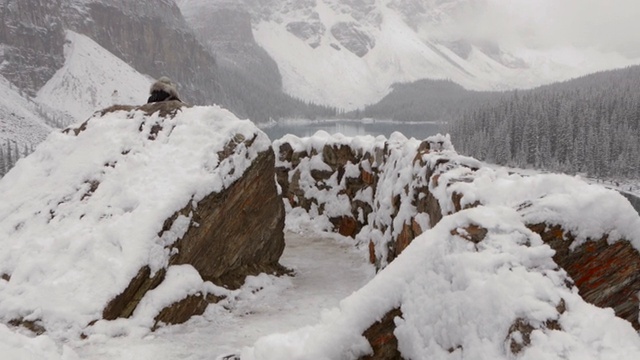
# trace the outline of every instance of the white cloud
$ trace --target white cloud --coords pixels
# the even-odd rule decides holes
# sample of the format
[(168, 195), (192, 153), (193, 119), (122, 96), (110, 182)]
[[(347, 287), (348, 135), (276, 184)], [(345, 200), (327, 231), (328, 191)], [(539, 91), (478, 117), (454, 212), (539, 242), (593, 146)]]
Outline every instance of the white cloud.
[(459, 4), (451, 15), (451, 21), (429, 31), (441, 36), (471, 38), (477, 40), (495, 40), (502, 44), (520, 43), (543, 48), (573, 45), (584, 48), (593, 47), (603, 50), (620, 52), (628, 56), (640, 56), (640, 1), (636, 0), (467, 0)]

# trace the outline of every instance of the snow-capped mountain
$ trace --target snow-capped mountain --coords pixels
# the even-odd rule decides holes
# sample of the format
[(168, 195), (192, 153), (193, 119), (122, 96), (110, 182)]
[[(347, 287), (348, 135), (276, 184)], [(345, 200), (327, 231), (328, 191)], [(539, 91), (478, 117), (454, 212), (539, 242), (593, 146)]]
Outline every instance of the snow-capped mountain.
[[(544, 9), (544, 4), (532, 5), (525, 2), (441, 0), (309, 0), (305, 1), (243, 0), (244, 9), (251, 13), (255, 39), (278, 63), (286, 92), (309, 101), (351, 109), (376, 102), (390, 91), (390, 84), (427, 78), (436, 79), (450, 79), (469, 89), (482, 90), (494, 90), (531, 87), (582, 75), (599, 70), (625, 66), (640, 62), (638, 57), (633, 59), (614, 51), (610, 51), (591, 46), (537, 44), (534, 38), (530, 43), (524, 42), (522, 33), (539, 30), (543, 21), (539, 19), (556, 8)], [(181, 0), (181, 9), (197, 6), (201, 12), (207, 3), (212, 12), (230, 2), (226, 0), (204, 2), (200, 0)], [(508, 20), (519, 25), (513, 27), (491, 24), (493, 19), (497, 22)]]
[(36, 101), (64, 114), (74, 122), (83, 121), (96, 111), (114, 104), (133, 105), (139, 105), (145, 103), (148, 95), (148, 90), (153, 80), (148, 76), (143, 75), (114, 55), (86, 36), (68, 30), (66, 37), (64, 66), (38, 91)]

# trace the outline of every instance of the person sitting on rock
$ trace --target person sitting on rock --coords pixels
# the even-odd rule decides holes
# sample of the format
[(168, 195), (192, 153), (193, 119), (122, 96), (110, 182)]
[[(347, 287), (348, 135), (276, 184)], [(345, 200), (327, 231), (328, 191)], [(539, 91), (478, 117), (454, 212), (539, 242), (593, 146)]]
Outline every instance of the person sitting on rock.
[(182, 102), (179, 98), (176, 86), (167, 76), (163, 76), (153, 83), (150, 89), (150, 95), (148, 99), (147, 103), (152, 103), (166, 101), (176, 100)]

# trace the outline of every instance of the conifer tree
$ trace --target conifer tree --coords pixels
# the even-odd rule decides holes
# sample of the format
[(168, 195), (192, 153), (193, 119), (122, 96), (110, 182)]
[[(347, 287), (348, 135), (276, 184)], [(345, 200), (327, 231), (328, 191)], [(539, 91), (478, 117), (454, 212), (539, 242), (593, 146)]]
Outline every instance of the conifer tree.
[(3, 148), (4, 147), (0, 146), (0, 177), (4, 176), (6, 173), (6, 165), (5, 167), (6, 162), (4, 153)]

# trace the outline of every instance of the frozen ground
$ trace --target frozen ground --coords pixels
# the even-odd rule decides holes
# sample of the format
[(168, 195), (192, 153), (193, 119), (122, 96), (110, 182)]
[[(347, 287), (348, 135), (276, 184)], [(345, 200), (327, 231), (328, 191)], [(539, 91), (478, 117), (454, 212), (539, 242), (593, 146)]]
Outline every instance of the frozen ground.
[(70, 345), (81, 360), (136, 359), (182, 359), (186, 360), (207, 359), (212, 360), (222, 355), (236, 352), (243, 347), (253, 345), (258, 338), (277, 332), (286, 332), (317, 323), (324, 309), (332, 308), (338, 305), (339, 301), (361, 287), (373, 277), (375, 269), (366, 262), (365, 254), (354, 247), (350, 240), (332, 234), (286, 232), (286, 249), (281, 259), (281, 264), (295, 271), (295, 276), (280, 278), (263, 275), (251, 279), (234, 298), (209, 307), (204, 315), (191, 320), (185, 324), (165, 327), (152, 334), (114, 338), (94, 338)]

